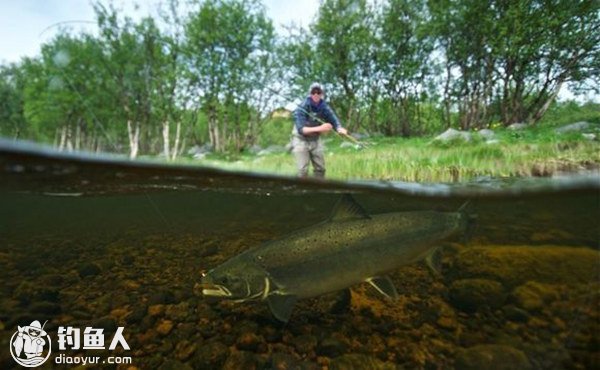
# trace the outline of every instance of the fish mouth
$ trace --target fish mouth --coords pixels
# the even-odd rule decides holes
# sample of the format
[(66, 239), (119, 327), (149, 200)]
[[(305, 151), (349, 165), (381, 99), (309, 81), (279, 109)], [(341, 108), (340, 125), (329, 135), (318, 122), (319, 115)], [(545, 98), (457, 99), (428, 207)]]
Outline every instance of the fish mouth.
[(223, 297), (231, 297), (232, 295), (231, 291), (224, 286), (216, 284), (202, 284), (202, 294), (206, 296)]

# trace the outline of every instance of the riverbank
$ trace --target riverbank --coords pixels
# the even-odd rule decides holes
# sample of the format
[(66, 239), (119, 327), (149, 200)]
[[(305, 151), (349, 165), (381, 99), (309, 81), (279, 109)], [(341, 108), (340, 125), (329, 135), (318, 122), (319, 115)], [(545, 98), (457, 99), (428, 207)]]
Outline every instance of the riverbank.
[[(447, 182), (470, 181), (483, 177), (548, 177), (564, 173), (600, 171), (600, 144), (597, 124), (588, 124), (586, 129), (561, 131), (555, 127), (543, 127), (485, 130), (467, 133), (448, 131), (446, 137), (408, 138), (365, 137), (360, 140), (367, 145), (361, 147), (335, 134), (330, 134), (325, 138), (326, 150), (327, 175), (329, 179), (348, 180), (364, 179), (377, 180), (423, 182)], [(284, 175), (295, 175), (294, 156), (282, 145), (274, 145), (264, 149), (258, 148), (250, 152), (233, 155), (204, 154), (195, 159), (181, 159), (179, 163), (192, 163), (234, 170), (262, 172)]]

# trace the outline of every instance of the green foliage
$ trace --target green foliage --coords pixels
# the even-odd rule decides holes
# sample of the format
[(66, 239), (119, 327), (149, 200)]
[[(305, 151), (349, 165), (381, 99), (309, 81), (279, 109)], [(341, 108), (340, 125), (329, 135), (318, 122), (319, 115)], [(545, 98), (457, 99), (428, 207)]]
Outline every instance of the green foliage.
[[(315, 18), (308, 28), (292, 28), (287, 36), (277, 36), (260, 0), (190, 0), (167, 0), (159, 20), (149, 17), (136, 20), (121, 16), (116, 7), (94, 2), (98, 34), (73, 34), (64, 30), (42, 46), (41, 56), (0, 68), (0, 131), (2, 135), (49, 142), (66, 149), (108, 150), (123, 153), (160, 155), (173, 159), (192, 145), (209, 143), (218, 152), (242, 153), (254, 145), (286, 145), (293, 124), (288, 120), (268, 118), (275, 107), (290, 103), (278, 95), (284, 94), (296, 101), (304, 96), (311, 81), (322, 81), (329, 101), (344, 125), (352, 131), (391, 136), (416, 137), (436, 134), (452, 126), (464, 129), (498, 128), (519, 121), (540, 126), (526, 132), (500, 132), (509, 141), (535, 140), (554, 145), (558, 140), (545, 128), (579, 121), (600, 122), (599, 104), (556, 103), (556, 95), (561, 87), (568, 86), (573, 90), (597, 90), (600, 67), (600, 4), (589, 0), (496, 0), (488, 2), (473, 0), (384, 0), (376, 3), (365, 0), (322, 0)], [(464, 154), (488, 159), (498, 155), (496, 149), (486, 148)], [(423, 159), (407, 166), (430, 168), (435, 161)], [(434, 144), (432, 149), (450, 149), (455, 144)], [(579, 137), (566, 135), (562, 139), (576, 141)], [(471, 149), (482, 143), (476, 142), (464, 146)], [(394, 160), (380, 167), (396, 165)]]
[(600, 124), (600, 104), (591, 102), (580, 104), (574, 101), (569, 101), (565, 102), (555, 102), (548, 110), (543, 118), (540, 122), (540, 126), (560, 126), (576, 122), (583, 121)]
[(266, 147), (274, 145), (281, 146), (287, 145), (290, 141), (292, 128), (294, 124), (291, 118), (278, 117), (267, 120), (261, 127), (261, 130), (258, 139), (258, 144), (262, 147)]
[(241, 1), (221, 0), (219, 1), (197, 3), (198, 11), (190, 16), (185, 25), (185, 30), (187, 39), (184, 47), (189, 68), (186, 75), (194, 88), (200, 91), (199, 102), (208, 119), (208, 130), (211, 143), (217, 151), (232, 150), (240, 151), (243, 147), (245, 137), (255, 137), (255, 129), (259, 122), (257, 111), (252, 109), (249, 104), (255, 96), (259, 96), (268, 83), (268, 70), (273, 67), (270, 56), (273, 46), (273, 27), (271, 21), (266, 18), (263, 6), (255, 1)]
[(14, 64), (7, 66), (0, 66), (0, 135), (17, 138), (22, 137), (27, 135), (27, 122), (24, 116), (23, 109), (25, 74), (22, 68)]

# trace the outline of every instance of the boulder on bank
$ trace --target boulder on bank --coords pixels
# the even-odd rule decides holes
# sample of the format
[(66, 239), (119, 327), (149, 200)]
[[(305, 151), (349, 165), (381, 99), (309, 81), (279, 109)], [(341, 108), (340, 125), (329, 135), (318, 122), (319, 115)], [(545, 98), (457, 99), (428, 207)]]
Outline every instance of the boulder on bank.
[(211, 153), (213, 151), (212, 146), (208, 143), (206, 143), (201, 146), (197, 145), (195, 145), (188, 150), (187, 154), (191, 156), (195, 159), (200, 159), (200, 160), (205, 158), (207, 154)]
[(434, 141), (438, 141), (447, 142), (457, 140), (470, 141), (471, 139), (471, 133), (469, 132), (461, 131), (451, 128), (449, 128), (443, 133), (434, 138)]
[(508, 126), (507, 129), (514, 131), (518, 131), (526, 129), (528, 126), (527, 124), (523, 123), (515, 123)]
[(487, 141), (492, 140), (496, 138), (496, 136), (493, 130), (489, 129), (483, 129), (479, 131), (478, 132), (478, 133), (481, 137)]
[(560, 134), (564, 133), (573, 132), (579, 132), (587, 130), (591, 128), (591, 123), (590, 123), (586, 121), (579, 121), (581, 122), (577, 122), (564, 126), (555, 129), (555, 132)]

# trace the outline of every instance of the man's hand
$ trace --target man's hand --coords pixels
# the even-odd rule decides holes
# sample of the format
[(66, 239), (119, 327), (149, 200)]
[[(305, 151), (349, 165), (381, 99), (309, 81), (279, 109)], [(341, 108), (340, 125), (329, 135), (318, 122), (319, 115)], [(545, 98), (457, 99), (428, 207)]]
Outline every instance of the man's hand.
[(339, 128), (338, 128), (337, 132), (343, 135), (348, 135), (348, 132), (345, 128), (341, 127)]
[(324, 123), (318, 127), (320, 127), (320, 132), (325, 132), (329, 131), (333, 129), (333, 125), (330, 123)]
[(302, 129), (302, 133), (309, 136), (329, 131), (333, 129), (333, 125), (329, 123), (324, 123), (320, 125), (315, 127), (305, 127)]

